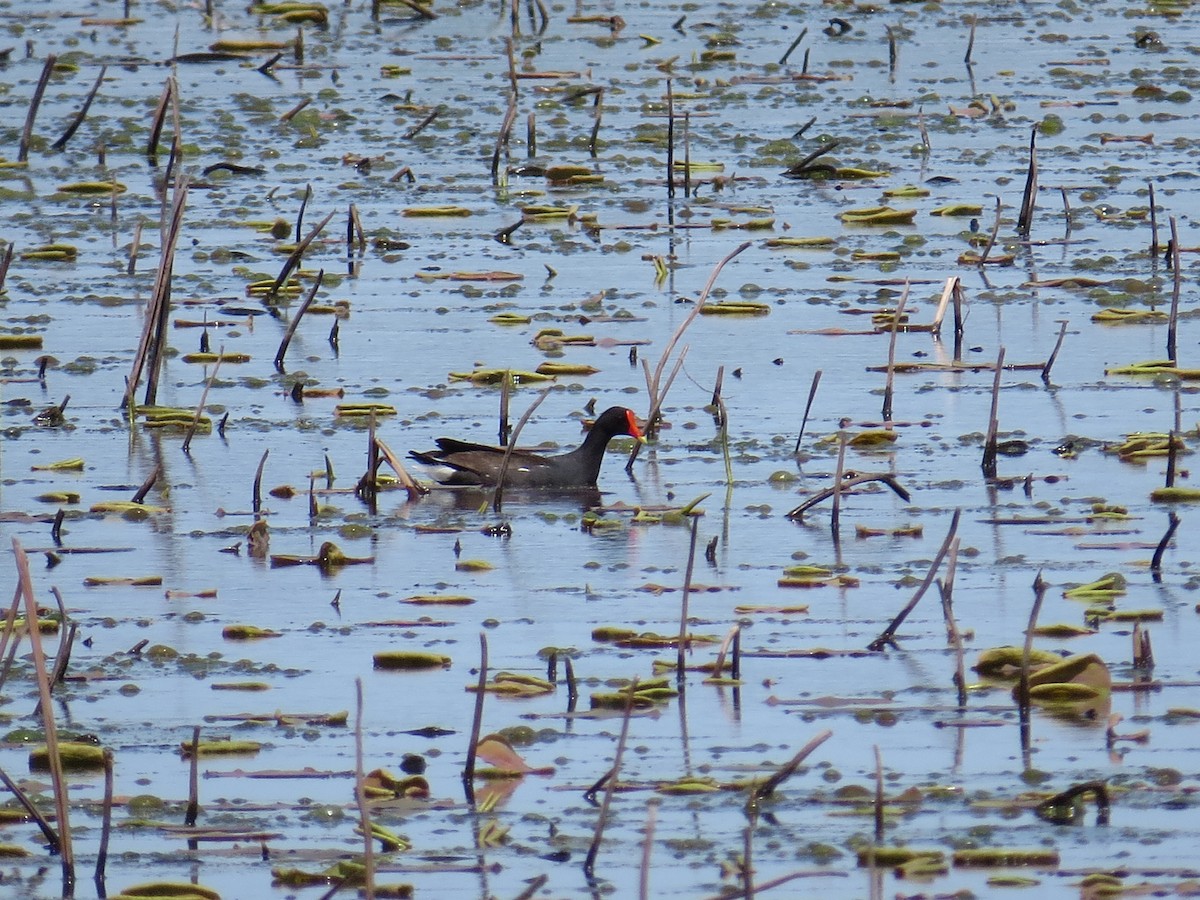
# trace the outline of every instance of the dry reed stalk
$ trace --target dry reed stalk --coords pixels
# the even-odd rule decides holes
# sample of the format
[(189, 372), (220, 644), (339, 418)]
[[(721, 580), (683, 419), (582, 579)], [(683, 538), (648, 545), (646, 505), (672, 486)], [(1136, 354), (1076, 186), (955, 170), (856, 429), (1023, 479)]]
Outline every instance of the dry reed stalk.
[(595, 861), (600, 847), (612, 798), (616, 788), (628, 735), (635, 695), (639, 680), (636, 675), (627, 689), (628, 693), (620, 732), (612, 766), (606, 778), (605, 792), (601, 804), (595, 829), (583, 868), (586, 877), (590, 880), (593, 874)]
[(415, 481), (407, 471), (401, 462), (390, 448), (382, 439), (376, 438), (375, 442), (379, 453), (393, 470), (408, 496), (409, 500), (415, 500), (429, 492)]
[(532, 415), (549, 394), (551, 388), (547, 387), (541, 391), (537, 397), (518, 421), (510, 437), (510, 443), (506, 448), (501, 463), (491, 504), (494, 511), (499, 512), (502, 504), (502, 494), (508, 468), (519, 434)]
[(412, 139), (418, 135), (438, 118), (443, 109), (439, 106), (426, 115), (419, 123), (405, 131), (402, 137), (406, 140)]
[(650, 864), (651, 860), (658, 808), (661, 804), (661, 798), (653, 798), (647, 802), (647, 813), (642, 845), (642, 851), (639, 875), (639, 900), (650, 900), (651, 896), (649, 885)]
[(847, 437), (844, 429), (839, 429), (838, 438), (839, 442), (834, 481), (830, 492), (833, 498), (831, 516), (831, 530), (836, 542), (839, 536), (840, 516), (840, 507), (843, 488), (845, 453), (847, 442)]
[(252, 511), (257, 515), (261, 510), (261, 497), (262, 477), (265, 465), (270, 451), (268, 449), (263, 452), (256, 470), (252, 491)]
[(299, 266), (303, 255), (309, 246), (323, 230), (337, 211), (331, 211), (301, 240), (297, 244), (285, 262), (273, 285), (262, 301), (269, 309), (273, 307), (279, 291), (287, 281), (292, 271)]
[(363, 865), (364, 889), (367, 900), (375, 900), (375, 879), (374, 836), (372, 832), (368, 801), (366, 796), (365, 785), (362, 721), (363, 717), (363, 692), (361, 678), (355, 678), (356, 696), (355, 741), (355, 796), (363, 839)]
[(280, 116), (280, 122), (285, 124), (291, 121), (295, 116), (313, 102), (311, 97), (305, 97)]
[(894, 83), (898, 62), (898, 48), (895, 34), (891, 26), (885, 26), (889, 53), (889, 80)]
[(783, 766), (773, 775), (760, 785), (754, 789), (747, 803), (747, 811), (751, 818), (751, 822), (756, 821), (761, 802), (771, 796), (780, 785), (794, 774), (804, 760), (833, 734), (831, 730), (825, 730), (814, 737), (807, 743)]
[(749, 900), (753, 900), (755, 893), (752, 845), (753, 824), (746, 824), (743, 835), (743, 848), (741, 870), (744, 885), (743, 896)]
[(498, 446), (503, 447), (508, 446), (510, 433), (509, 420), (509, 411), (513, 384), (512, 380), (511, 371), (506, 371), (501, 383), (499, 406), (498, 439)]
[(603, 104), (604, 92), (602, 87), (595, 94), (593, 102), (593, 123), (588, 142), (589, 154), (592, 158), (598, 157), (598, 136), (601, 125), (603, 114)]
[(825, 489), (813, 495), (787, 513), (785, 518), (794, 519), (800, 519), (807, 510), (829, 498), (834, 496), (836, 492), (846, 492), (862, 484), (877, 481), (888, 487), (907, 503), (911, 498), (909, 492), (899, 484), (894, 475), (884, 474), (859, 473), (849, 477), (844, 477), (833, 486)]
[(961, 508), (955, 510), (945, 539), (934, 558), (924, 579), (913, 596), (882, 633), (868, 645), (868, 649), (876, 653), (886, 646), (894, 646), (894, 634), (932, 584), (935, 576), (943, 560), (947, 555), (954, 540), (961, 515)]
[(958, 276), (951, 276), (946, 279), (930, 328), (931, 333), (939, 336), (945, 315), (955, 291), (961, 289), (961, 282)]
[(874, 745), (875, 775), (874, 816), (874, 839), (876, 843), (882, 842), (884, 835), (884, 792), (883, 773), (881, 753), (878, 745)]
[(1000, 198), (996, 197), (996, 212), (992, 230), (983, 252), (980, 256), (978, 264), (981, 267), (985, 264), (996, 242), (1001, 222), (1001, 213), (1002, 207)]
[(510, 95), (509, 102), (496, 139), (491, 164), (491, 176), (493, 184), (498, 184), (500, 180), (499, 176), (501, 155), (509, 140), (509, 135), (517, 114), (516, 92), (514, 83), (513, 91)]
[(104, 887), (108, 847), (111, 835), (114, 777), (114, 757), (112, 751), (106, 748), (103, 752), (104, 778), (104, 789), (102, 805), (102, 817), (101, 830), (97, 852), (96, 865), (93, 878), (99, 896), (105, 896)]
[(684, 198), (691, 197), (690, 145), (690, 111), (685, 110), (683, 116), (684, 136), (683, 134), (684, 146)]
[(190, 445), (200, 422), (209, 391), (214, 383), (221, 365), (224, 349), (223, 344), (219, 349), (217, 359), (202, 391), (201, 397), (195, 410), (193, 418), (181, 447), (182, 451), (186, 454), (190, 452)]
[(673, 171), (674, 163), (674, 107), (673, 84), (672, 79), (668, 78), (667, 83), (667, 132), (666, 167), (667, 195), (669, 199), (675, 197), (675, 187)]
[(0, 258), (0, 292), (4, 290), (4, 285), (15, 251), (15, 245), (10, 242), (6, 248), (2, 258)]
[[(1159, 249), (1158, 226), (1157, 221), (1155, 199), (1155, 192), (1153, 182), (1148, 182), (1149, 198), (1149, 213), (1151, 232), (1151, 241), (1149, 250), (1152, 266), (1157, 260)], [(2, 285), (2, 280), (0, 280), (0, 285)]]
[(786, 64), (788, 59), (792, 53), (807, 35), (807, 27), (805, 27), (793, 41), (780, 59), (778, 65), (782, 66)]
[(722, 641), (718, 648), (717, 656), (713, 666), (712, 675), (713, 678), (720, 678), (724, 668), (726, 657), (731, 646), (735, 641), (740, 633), (740, 626), (735, 625), (730, 630)]
[(975, 41), (977, 21), (977, 16), (972, 15), (971, 20), (969, 35), (967, 46), (963, 60), (968, 69), (972, 64), (972, 55)]
[(158, 145), (165, 122), (167, 112), (172, 101), (172, 97), (176, 92), (174, 77), (169, 77), (164, 83), (161, 95), (152, 118), (146, 153), (148, 159), (153, 166), (157, 166), (158, 160)]
[(102, 65), (99, 73), (90, 91), (86, 96), (81, 108), (76, 114), (61, 136), (51, 145), (51, 150), (62, 151), (82, 124), (101, 86), (107, 70), (107, 65)]
[(1030, 233), (1032, 220), (1036, 203), (1036, 195), (1038, 184), (1038, 167), (1036, 151), (1036, 143), (1037, 127), (1035, 124), (1031, 130), (1029, 161), (1026, 184), (1024, 190), (1021, 208), (1017, 222), (1017, 230), (1018, 234), (1028, 237)]
[(351, 203), (348, 211), (347, 234), (347, 252), (348, 256), (352, 253), (352, 249), (356, 247), (361, 255), (366, 249), (366, 238), (359, 211), (356, 204)]
[(313, 284), (289, 325), (280, 343), (274, 362), (276, 370), (280, 373), (284, 372), (283, 363), (286, 352), (303, 316), (310, 306), (323, 282), (325, 271), (322, 267), (318, 272)]
[(991, 405), (982, 461), (982, 468), (985, 479), (991, 480), (996, 478), (997, 470), (998, 407), (1001, 379), (1004, 364), (1005, 349), (1002, 345), (999, 350), (994, 372), (993, 384), (991, 394)]
[(699, 517), (693, 514), (691, 524), (689, 550), (682, 592), (680, 618), (680, 626), (677, 651), (676, 670), (676, 680), (681, 683), (684, 681), (686, 672), (685, 662), (687, 645), (687, 629), (689, 600), (693, 576)]
[(1177, 334), (1178, 314), (1181, 286), (1180, 254), (1176, 216), (1170, 216), (1169, 221), (1171, 240), (1170, 247), (1173, 282), (1173, 286), (1168, 326), (1167, 345), (1167, 354), (1172, 366), (1177, 365)]
[(59, 839), (57, 834), (50, 823), (19, 785), (12, 781), (4, 770), (0, 768), (0, 781), (13, 795), (17, 801), (38, 826), (46, 840), (50, 853), (57, 853), (59, 848)]
[(307, 183), (297, 215), (295, 230), (295, 241), (298, 242), (302, 240), (303, 230), (303, 221), (307, 206), (313, 195), (313, 191), (311, 183)]
[(812, 407), (822, 375), (822, 370), (818, 369), (814, 373), (803, 416), (793, 453), (798, 454), (800, 449)]
[(56, 55), (52, 54), (47, 56), (41, 73), (33, 94), (20, 140), (17, 161), (21, 163), (27, 162), (34, 124), (44, 93), (57, 61)]
[(1159, 542), (1152, 557), (1150, 568), (1156, 584), (1160, 581), (1163, 556), (1180, 523), (1180, 517), (1172, 510), (1169, 514), (1168, 528)]
[[(475, 699), (472, 725), (462, 779), (467, 802), (473, 809), (475, 804), (474, 780), (476, 757), (482, 723), (484, 699), (486, 692), (488, 669), (488, 647), (486, 633), (480, 633), (480, 647), (481, 659)], [(568, 675), (571, 670), (568, 665)]]
[(1027, 625), (1023, 647), (1017, 696), (1017, 701), (1022, 714), (1022, 719), (1027, 720), (1029, 705), (1029, 682), (1030, 656), (1038, 618), (1048, 585), (1043, 579), (1041, 570), (1039, 570), (1033, 584), (1034, 599)]
[(1045, 384), (1049, 384), (1051, 371), (1059, 353), (1065, 338), (1068, 320), (1059, 320), (1060, 329), (1057, 338), (1056, 343), (1041, 372), (1041, 379)]
[(536, 113), (530, 112), (527, 118), (526, 128), (527, 158), (532, 159), (536, 157), (537, 153)]
[(884, 394), (882, 408), (882, 416), (884, 427), (890, 430), (893, 417), (894, 380), (895, 376), (895, 355), (897, 339), (910, 289), (910, 282), (906, 279), (904, 289), (894, 312), (889, 345)]
[(189, 797), (185, 812), (184, 825), (190, 828), (195, 826), (199, 816), (199, 792), (198, 788), (199, 778), (198, 772), (199, 760), (199, 747), (201, 732), (201, 726), (193, 726), (189, 764)]
[[(126, 269), (126, 273), (131, 276), (135, 274), (138, 255), (143, 227), (143, 223), (140, 221), (136, 223), (133, 236), (131, 243), (129, 257)], [(0, 287), (2, 287), (2, 279), (0, 279)]]
[[(0, 688), (2, 688), (8, 674), (17, 647), (20, 641), (20, 634), (14, 626), (21, 600), (21, 589), (18, 583), (6, 614), (3, 629), (0, 633), (0, 656), (4, 656), (7, 648), (9, 652), (3, 667), (0, 671)], [(8, 641), (14, 638), (13, 646), (8, 648)]]
[(574, 709), (578, 699), (578, 691), (577, 682), (574, 671), (573, 663), (569, 656), (564, 659), (564, 676), (567, 686), (568, 712)]
[(51, 702), (49, 675), (39, 629), (37, 607), (27, 555), (18, 539), (14, 537), (12, 543), (21, 592), (24, 598), (26, 622), (31, 624), (27, 631), (35, 670), (47, 749), (51, 781), (53, 786), (56, 819), (58, 827), (64, 894), (70, 897), (70, 888), (74, 883), (74, 857), (70, 824), (68, 790), (58, 746), (57, 727)]
[(964, 645), (953, 611), (953, 590), (960, 539), (956, 536), (950, 546), (947, 562), (945, 579), (938, 581), (939, 593), (941, 598), (943, 613), (948, 639), (954, 648), (956, 659), (956, 668), (954, 679), (960, 709), (965, 709), (967, 698), (965, 676)]

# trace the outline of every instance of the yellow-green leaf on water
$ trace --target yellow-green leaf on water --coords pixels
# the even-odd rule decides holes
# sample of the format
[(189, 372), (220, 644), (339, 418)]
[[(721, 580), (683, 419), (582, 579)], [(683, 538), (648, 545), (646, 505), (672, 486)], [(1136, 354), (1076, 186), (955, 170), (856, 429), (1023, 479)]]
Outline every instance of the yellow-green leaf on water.
[(377, 416), (394, 415), (398, 412), (395, 407), (387, 404), (377, 403), (351, 403), (349, 404), (339, 404), (335, 406), (335, 415), (341, 417), (367, 417), (373, 414)]
[(1090, 321), (1101, 324), (1132, 324), (1150, 321), (1166, 321), (1169, 317), (1167, 313), (1161, 310), (1146, 310), (1111, 308), (1107, 308), (1092, 315)]
[(463, 595), (448, 595), (427, 594), (423, 595), (414, 595), (405, 598), (399, 602), (417, 605), (469, 605), (475, 602), (474, 598)]
[(210, 689), (216, 691), (233, 691), (256, 692), (270, 690), (270, 685), (263, 682), (231, 682), (229, 683), (211, 683)]
[(293, 48), (293, 42), (245, 39), (246, 40), (228, 39), (221, 39), (211, 44), (208, 49), (215, 53), (256, 53), (266, 51), (276, 51), (287, 50)]
[(471, 215), (471, 211), (465, 207), (453, 205), (445, 205), (441, 206), (415, 207), (404, 208), (402, 215), (406, 217), (466, 217)]
[(831, 237), (773, 237), (766, 240), (766, 247), (771, 248), (818, 248), (832, 246), (837, 242)]
[(930, 211), (930, 215), (939, 216), (977, 216), (982, 214), (982, 205), (962, 203), (943, 205)]
[(1067, 589), (1063, 593), (1064, 598), (1093, 600), (1099, 598), (1120, 596), (1126, 593), (1127, 580), (1120, 572), (1110, 572), (1091, 582)]
[(1035, 626), (1034, 635), (1053, 638), (1068, 638), (1096, 634), (1094, 630), (1081, 626), (1065, 623), (1055, 623)]
[(198, 352), (185, 354), (180, 357), (183, 362), (194, 364), (214, 364), (219, 361), (223, 364), (240, 364), (249, 362), (251, 358), (249, 354), (230, 352), (226, 353)]
[(841, 179), (860, 180), (882, 178), (887, 177), (891, 174), (885, 171), (875, 170), (871, 170), (855, 167), (838, 167), (835, 171), (835, 177)]
[(896, 251), (873, 251), (857, 250), (852, 252), (851, 257), (853, 260), (862, 261), (895, 262), (901, 259), (900, 253)]
[(1200, 488), (1172, 486), (1159, 488), (1152, 491), (1150, 495), (1150, 501), (1158, 503), (1183, 503), (1200, 502)]
[(833, 571), (827, 568), (813, 565), (797, 565), (785, 567), (784, 574), (790, 577), (808, 577), (827, 578), (833, 575)]
[(101, 195), (120, 194), (126, 192), (126, 186), (117, 182), (89, 181), (87, 182), (77, 182), (60, 185), (57, 190), (64, 193), (83, 195)]
[(84, 459), (79, 457), (61, 460), (52, 463), (39, 465), (31, 466), (31, 471), (82, 471), (84, 467), (85, 463)]
[(269, 629), (247, 624), (235, 624), (224, 627), (222, 631), (222, 637), (227, 640), (249, 640), (265, 638), (281, 637), (281, 633)]
[(18, 259), (30, 261), (59, 261), (74, 260), (78, 253), (77, 248), (73, 245), (61, 243), (53, 243), (35, 247), (20, 253)]
[(54, 491), (41, 494), (34, 498), (37, 502), (69, 504), (76, 504), (80, 502), (81, 498), (80, 493), (72, 491)]
[(170, 508), (136, 503), (129, 501), (104, 501), (92, 505), (89, 510), (94, 513), (115, 513), (130, 519), (144, 518), (150, 515), (168, 512)]
[(1058, 866), (1060, 857), (1058, 851), (1044, 848), (1032, 849), (1008, 848), (973, 848), (954, 851), (952, 860), (955, 867), (1004, 867), (1027, 866)]
[(536, 374), (555, 377), (560, 376), (583, 376), (595, 374), (601, 370), (589, 365), (582, 364), (551, 362), (544, 362), (537, 367)]
[(1162, 621), (1164, 614), (1162, 609), (1152, 609), (1113, 610), (1109, 609), (1096, 610), (1094, 617), (1113, 622)]
[[(260, 751), (262, 746), (260, 742), (245, 740), (214, 740), (212, 741), (201, 741), (195, 749), (198, 756), (233, 755), (249, 755), (256, 754)], [(183, 741), (180, 746), (182, 755), (186, 758), (191, 758), (193, 747), (191, 741)]]
[(450, 380), (464, 380), (481, 385), (493, 385), (500, 384), (510, 376), (514, 384), (545, 382), (554, 380), (554, 376), (540, 374), (536, 372), (528, 371), (500, 369), (478, 369), (470, 373), (454, 372), (449, 373)]
[(593, 640), (599, 642), (612, 642), (636, 636), (636, 630), (621, 626), (600, 626), (593, 629), (591, 635)]
[(1067, 682), (1055, 683), (1031, 685), (1029, 692), (1031, 700), (1046, 702), (1072, 702), (1093, 699), (1101, 696), (1101, 692), (1094, 688), (1087, 685)]
[(931, 193), (929, 189), (921, 186), (909, 184), (899, 187), (885, 189), (883, 192), (883, 197), (902, 199), (927, 197)]
[(898, 438), (898, 434), (894, 430), (882, 429), (872, 429), (852, 435), (848, 441), (849, 446), (856, 447), (876, 447), (885, 446), (895, 442)]
[(504, 325), (523, 325), (531, 323), (532, 318), (528, 315), (511, 312), (502, 312), (491, 317), (487, 320), (493, 324)]
[(111, 576), (111, 577), (98, 576), (86, 577), (83, 581), (84, 586), (161, 586), (163, 582), (162, 577), (157, 575), (150, 576), (128, 577)]
[(917, 213), (917, 209), (896, 209), (889, 206), (878, 206), (844, 211), (836, 216), (844, 223), (850, 225), (888, 225), (911, 224)]
[(209, 888), (187, 882), (173, 881), (156, 881), (134, 885), (124, 889), (117, 896), (109, 895), (111, 900), (121, 900), (121, 898), (156, 898), (156, 900), (221, 900), (218, 892)]
[[(58, 754), (64, 769), (70, 771), (81, 771), (101, 769), (104, 767), (104, 749), (95, 744), (61, 740), (58, 744)], [(31, 750), (29, 754), (29, 768), (34, 771), (45, 771), (49, 770), (50, 758), (47, 747), (43, 745)]]
[[(982, 651), (973, 669), (983, 677), (1018, 677), (1023, 655), (1023, 648), (1014, 646), (999, 646)], [(1030, 654), (1030, 666), (1051, 664), (1062, 660), (1059, 655), (1050, 651), (1033, 648)]]
[(683, 779), (679, 781), (664, 783), (657, 786), (656, 793), (668, 795), (690, 795), (715, 793), (721, 790), (721, 786), (712, 779), (701, 779), (692, 777)]
[(734, 614), (739, 615), (764, 614), (785, 615), (803, 614), (809, 612), (809, 604), (799, 605), (780, 606), (774, 605), (739, 605), (734, 607)]
[(438, 668), (448, 668), (451, 664), (451, 658), (437, 653), (417, 651), (393, 650), (375, 653), (373, 657), (374, 668), (385, 670), (420, 670)]
[(728, 316), (732, 315), (753, 316), (766, 315), (770, 313), (770, 305), (766, 303), (737, 300), (706, 304), (700, 308), (700, 315), (715, 315)]
[(485, 572), (493, 570), (494, 566), (488, 562), (483, 560), (461, 560), (455, 563), (455, 570), (463, 572)]
[(36, 334), (0, 334), (0, 350), (41, 349), (43, 345), (43, 336)]

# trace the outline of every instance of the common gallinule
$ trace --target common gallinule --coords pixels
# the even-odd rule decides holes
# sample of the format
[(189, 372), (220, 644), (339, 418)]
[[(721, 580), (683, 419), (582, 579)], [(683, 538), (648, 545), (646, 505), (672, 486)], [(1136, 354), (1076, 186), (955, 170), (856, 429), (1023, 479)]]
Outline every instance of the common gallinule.
[[(572, 451), (558, 455), (547, 456), (515, 448), (510, 455), (504, 477), (504, 486), (516, 488), (561, 489), (595, 486), (605, 450), (612, 437), (619, 435), (629, 435), (641, 440), (642, 434), (633, 412), (625, 407), (610, 407), (597, 418), (580, 446)], [(426, 452), (409, 451), (410, 458), (435, 469), (435, 476), (440, 483), (448, 485), (495, 485), (499, 479), (507, 448), (462, 441), (451, 438), (441, 438), (436, 441), (439, 449)]]

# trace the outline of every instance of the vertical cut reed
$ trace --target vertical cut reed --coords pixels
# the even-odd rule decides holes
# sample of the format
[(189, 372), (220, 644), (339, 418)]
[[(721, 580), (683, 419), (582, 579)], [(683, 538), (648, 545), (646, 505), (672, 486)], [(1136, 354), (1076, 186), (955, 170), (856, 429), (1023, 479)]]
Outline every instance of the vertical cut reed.
[(607, 776), (607, 781), (592, 840), (583, 867), (585, 875), (590, 881), (593, 875), (595, 862), (603, 836), (608, 812), (617, 784), (628, 734), (635, 695), (639, 678), (635, 677), (626, 689), (628, 693), (620, 732), (612, 766)]
[(52, 54), (47, 56), (41, 73), (33, 94), (20, 140), (17, 161), (22, 164), (27, 161), (31, 142), (34, 124), (41, 101), (57, 61), (57, 57)]
[(1002, 345), (999, 350), (995, 368), (991, 397), (991, 404), (982, 462), (982, 469), (985, 479), (989, 480), (996, 479), (997, 472), (998, 403), (1005, 356), (1005, 349)]
[(482, 723), (484, 699), (486, 692), (488, 669), (488, 646), (486, 634), (481, 632), (480, 637), (480, 667), (474, 706), (472, 725), (462, 779), (467, 802), (472, 808), (475, 804), (474, 777), (477, 750)]
[(363, 731), (362, 726), (364, 704), (361, 678), (355, 678), (356, 698), (355, 741), (355, 796), (363, 839), (363, 871), (365, 897), (369, 900), (375, 900), (375, 881), (374, 836), (372, 832), (370, 814), (365, 788), (364, 773)]
[(199, 812), (198, 785), (199, 747), (201, 731), (200, 726), (194, 726), (192, 736), (189, 758), (189, 797), (185, 812), (184, 823), (186, 827), (194, 827), (197, 821)]
[(691, 524), (689, 550), (681, 600), (680, 625), (677, 650), (676, 671), (676, 681), (682, 683), (685, 677), (685, 666), (687, 643), (687, 631), (689, 600), (693, 575), (699, 518), (693, 514)]
[(54, 151), (62, 151), (66, 145), (82, 124), (101, 86), (107, 70), (107, 65), (102, 65), (99, 73), (90, 91), (86, 96), (81, 108), (73, 118), (63, 133), (51, 146)]
[(1028, 238), (1030, 233), (1032, 219), (1036, 203), (1036, 196), (1038, 184), (1038, 168), (1036, 148), (1037, 125), (1031, 128), (1028, 172), (1022, 200), (1022, 204), (1017, 223), (1017, 233)]

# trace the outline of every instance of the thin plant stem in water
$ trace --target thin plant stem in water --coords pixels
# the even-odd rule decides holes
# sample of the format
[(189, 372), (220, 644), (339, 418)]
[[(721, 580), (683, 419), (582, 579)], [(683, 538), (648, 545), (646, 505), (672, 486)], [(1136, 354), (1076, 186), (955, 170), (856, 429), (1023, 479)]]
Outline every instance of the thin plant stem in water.
[(584, 864), (584, 873), (589, 880), (593, 877), (594, 865), (602, 840), (608, 812), (617, 785), (630, 724), (635, 697), (639, 679), (635, 676), (627, 688), (628, 694), (614, 758), (613, 764), (607, 776), (607, 781), (591, 843)]
[(488, 669), (488, 644), (486, 634), (480, 632), (480, 665), (471, 731), (462, 779), (467, 802), (471, 807), (475, 806), (474, 781), (476, 755), (482, 723), (484, 699), (486, 692)]
[(685, 665), (689, 600), (694, 567), (699, 517), (692, 515), (689, 549), (681, 601), (680, 626), (677, 651), (676, 672), (676, 682), (683, 682), (685, 675)]
[(894, 647), (894, 635), (900, 626), (912, 611), (931, 585), (942, 562), (948, 553), (955, 537), (962, 510), (957, 508), (953, 514), (947, 535), (931, 564), (925, 578), (913, 596), (882, 633), (867, 646), (870, 651), (877, 652), (890, 645)]

